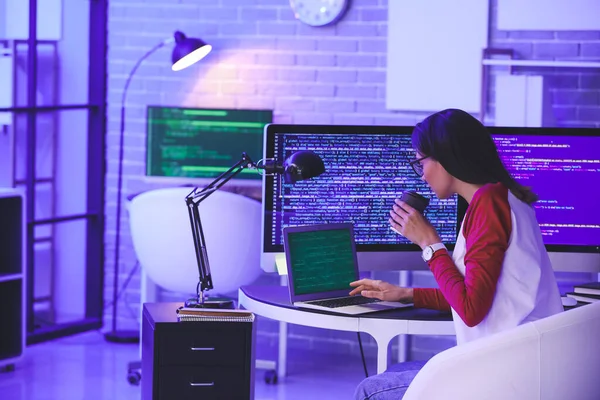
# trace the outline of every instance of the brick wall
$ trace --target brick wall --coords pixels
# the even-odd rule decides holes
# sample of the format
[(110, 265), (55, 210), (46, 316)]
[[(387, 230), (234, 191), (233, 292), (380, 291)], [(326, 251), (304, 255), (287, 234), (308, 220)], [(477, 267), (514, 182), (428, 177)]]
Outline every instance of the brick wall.
[[(287, 0), (112, 0), (110, 4), (109, 22), (108, 163), (106, 206), (106, 299), (111, 297), (114, 239), (118, 132), (121, 92), (127, 75), (137, 59), (150, 48), (179, 29), (191, 36), (200, 37), (214, 46), (213, 52), (198, 65), (178, 73), (170, 72), (170, 50), (164, 49), (150, 57), (139, 69), (130, 87), (127, 105), (127, 133), (125, 143), (125, 195), (157, 187), (143, 182), (145, 147), (145, 108), (148, 104), (181, 106), (273, 109), (275, 123), (370, 124), (412, 125), (425, 114), (388, 112), (385, 108), (385, 82), (387, 15), (387, 0), (354, 0), (346, 17), (335, 26), (311, 28), (295, 20)], [(600, 126), (600, 75), (597, 70), (519, 68), (518, 73), (542, 73), (549, 78), (557, 124), (561, 126)], [(600, 59), (600, 32), (501, 32), (492, 27), (491, 46), (515, 49), (522, 59)], [(355, 334), (290, 326), (290, 346), (326, 349), (339, 352), (356, 351), (358, 346)], [(139, 281), (137, 272), (121, 299), (119, 321), (121, 327), (135, 327), (139, 295)], [(414, 358), (426, 358), (455, 343), (452, 337), (414, 337), (412, 348)], [(121, 283), (135, 263), (128, 227), (127, 212), (123, 211)], [(258, 340), (274, 344), (276, 337), (276, 323), (261, 319)], [(435, 285), (428, 272), (414, 273), (414, 285), (429, 286)], [(575, 277), (561, 274), (560, 279), (566, 286)], [(279, 278), (265, 275), (262, 281), (277, 284)], [(383, 273), (384, 278), (397, 281), (397, 273)], [(491, 89), (490, 116), (493, 120), (494, 101)], [(365, 338), (371, 356), (373, 343)], [(165, 293), (164, 298), (182, 298)], [(105, 322), (111, 323), (108, 311)], [(576, 276), (582, 281), (590, 277)]]

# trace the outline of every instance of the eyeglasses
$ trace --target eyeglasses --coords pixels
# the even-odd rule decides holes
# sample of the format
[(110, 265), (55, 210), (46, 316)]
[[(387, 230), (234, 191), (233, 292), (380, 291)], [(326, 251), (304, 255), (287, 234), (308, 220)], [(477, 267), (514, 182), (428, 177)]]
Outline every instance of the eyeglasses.
[(414, 160), (409, 163), (415, 173), (420, 177), (422, 177), (424, 173), (423, 166), (420, 162), (426, 159), (430, 157), (429, 156), (425, 156), (418, 159)]

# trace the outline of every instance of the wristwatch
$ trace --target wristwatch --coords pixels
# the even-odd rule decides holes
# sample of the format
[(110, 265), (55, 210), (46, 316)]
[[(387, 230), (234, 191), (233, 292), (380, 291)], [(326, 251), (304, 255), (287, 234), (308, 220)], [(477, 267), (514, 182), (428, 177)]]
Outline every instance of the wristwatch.
[(422, 257), (425, 262), (426, 262), (430, 261), (436, 251), (443, 249), (447, 249), (446, 248), (443, 243), (436, 243), (425, 247), (422, 252)]

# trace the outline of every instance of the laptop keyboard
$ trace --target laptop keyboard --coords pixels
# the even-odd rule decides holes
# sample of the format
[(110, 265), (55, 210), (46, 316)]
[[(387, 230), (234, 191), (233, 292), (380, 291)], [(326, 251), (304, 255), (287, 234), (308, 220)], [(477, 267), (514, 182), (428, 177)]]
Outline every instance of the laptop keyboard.
[(378, 299), (376, 299), (359, 296), (352, 296), (350, 297), (338, 298), (332, 299), (311, 301), (305, 303), (309, 304), (321, 306), (329, 308), (336, 308), (348, 306), (367, 304), (381, 301)]

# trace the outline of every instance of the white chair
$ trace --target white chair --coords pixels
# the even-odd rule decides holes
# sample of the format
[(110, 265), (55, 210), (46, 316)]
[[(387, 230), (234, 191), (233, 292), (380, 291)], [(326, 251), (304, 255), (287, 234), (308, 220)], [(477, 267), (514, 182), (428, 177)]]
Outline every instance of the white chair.
[(563, 400), (567, 399), (588, 400), (600, 400), (600, 301), (517, 327), (511, 330), (446, 350), (431, 358), (411, 383), (403, 399), (408, 400), (436, 399), (487, 400)]
[[(134, 197), (130, 202), (129, 209), (131, 234), (134, 248), (142, 269), (155, 284), (167, 290), (187, 294), (191, 297), (195, 296), (198, 279), (198, 269), (185, 197), (193, 190), (189, 187), (175, 187), (148, 191)], [(239, 287), (251, 283), (258, 278), (262, 271), (260, 267), (261, 211), (261, 203), (241, 195), (219, 190), (199, 204), (199, 208), (206, 244), (214, 288), (208, 295), (235, 293)], [(142, 299), (148, 298), (142, 293)]]

